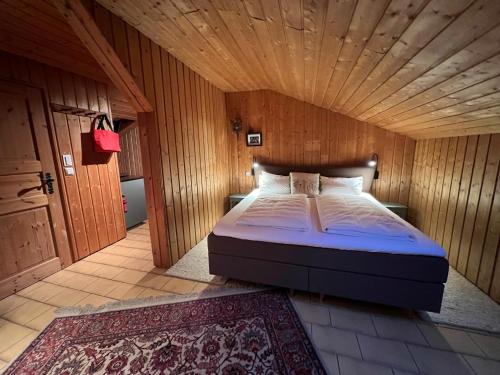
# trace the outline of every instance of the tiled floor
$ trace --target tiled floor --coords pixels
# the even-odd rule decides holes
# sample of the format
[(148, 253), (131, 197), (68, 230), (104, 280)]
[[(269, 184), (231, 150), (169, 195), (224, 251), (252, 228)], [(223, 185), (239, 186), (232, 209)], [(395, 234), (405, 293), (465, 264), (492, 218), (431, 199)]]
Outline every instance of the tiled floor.
[[(496, 374), (500, 374), (500, 337), (466, 330), (432, 325), (421, 321), (408, 312), (330, 298), (320, 302), (317, 295), (299, 293), (292, 298), (308, 332), (330, 373), (343, 375), (358, 374), (376, 375), (381, 374), (401, 375), (408, 374)], [(11, 296), (0, 301), (0, 368), (20, 353), (53, 317), (54, 311), (59, 307), (91, 304), (99, 305), (110, 301), (169, 294), (183, 294), (201, 291), (211, 286), (202, 283), (164, 276), (164, 270), (153, 267), (148, 228), (146, 224), (130, 231), (125, 239)]]

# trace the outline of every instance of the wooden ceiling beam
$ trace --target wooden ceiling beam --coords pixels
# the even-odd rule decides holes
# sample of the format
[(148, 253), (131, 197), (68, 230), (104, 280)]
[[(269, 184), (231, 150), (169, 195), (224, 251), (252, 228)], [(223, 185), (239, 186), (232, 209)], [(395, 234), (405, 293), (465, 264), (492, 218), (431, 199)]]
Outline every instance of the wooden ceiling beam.
[(52, 0), (52, 2), (87, 48), (96, 61), (107, 75), (111, 81), (127, 98), (137, 112), (152, 112), (153, 108), (129, 72), (122, 63), (114, 50), (103, 35), (92, 17), (87, 10), (82, 4), (80, 0)]

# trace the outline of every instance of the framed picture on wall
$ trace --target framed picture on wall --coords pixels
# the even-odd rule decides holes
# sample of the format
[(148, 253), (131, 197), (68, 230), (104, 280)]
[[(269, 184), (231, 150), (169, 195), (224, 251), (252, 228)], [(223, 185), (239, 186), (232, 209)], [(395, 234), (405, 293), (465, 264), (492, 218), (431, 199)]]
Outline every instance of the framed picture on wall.
[(262, 133), (260, 132), (254, 132), (250, 133), (247, 133), (247, 146), (262, 146)]

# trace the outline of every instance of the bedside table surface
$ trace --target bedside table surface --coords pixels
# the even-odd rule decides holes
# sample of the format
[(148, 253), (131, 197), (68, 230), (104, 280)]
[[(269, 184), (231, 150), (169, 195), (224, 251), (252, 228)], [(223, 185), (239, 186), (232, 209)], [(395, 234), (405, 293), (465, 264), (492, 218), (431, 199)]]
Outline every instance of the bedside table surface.
[(232, 199), (243, 199), (249, 194), (243, 194), (237, 193), (235, 194), (231, 194), (229, 197)]
[(403, 208), (407, 208), (407, 206), (403, 204), (395, 202), (379, 202), (386, 207)]

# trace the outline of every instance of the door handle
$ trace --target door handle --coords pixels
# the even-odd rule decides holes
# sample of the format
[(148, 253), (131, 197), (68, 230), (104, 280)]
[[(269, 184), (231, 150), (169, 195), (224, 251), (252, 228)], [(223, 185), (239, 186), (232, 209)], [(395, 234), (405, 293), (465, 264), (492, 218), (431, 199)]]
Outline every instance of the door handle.
[(43, 178), (41, 180), (42, 184), (45, 184), (47, 188), (47, 193), (50, 194), (54, 194), (53, 183), (55, 180), (52, 178), (51, 173), (47, 172), (48, 173), (45, 173)]

